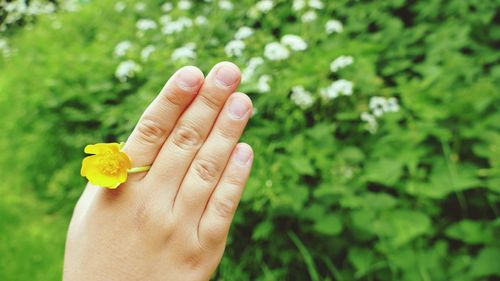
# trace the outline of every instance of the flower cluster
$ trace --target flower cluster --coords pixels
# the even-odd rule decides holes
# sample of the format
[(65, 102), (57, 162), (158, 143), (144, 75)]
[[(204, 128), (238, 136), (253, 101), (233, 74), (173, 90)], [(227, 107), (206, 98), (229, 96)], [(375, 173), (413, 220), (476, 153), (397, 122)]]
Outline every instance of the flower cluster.
[(322, 10), (324, 7), (324, 3), (320, 0), (294, 0), (292, 6), (293, 11), (297, 12), (298, 13), (302, 13), (301, 20), (304, 23), (309, 23), (314, 22), (317, 18), (317, 14), (315, 10)]
[(361, 112), (361, 120), (366, 122), (366, 126), (367, 130), (371, 133), (375, 133), (377, 131), (378, 125), (377, 119), (386, 113), (394, 112), (398, 112), (399, 110), (398, 100), (393, 97), (389, 98), (374, 96), (370, 98), (369, 106), (370, 112)]
[(327, 34), (338, 33), (342, 33), (343, 31), (343, 26), (341, 22), (337, 20), (333, 19), (328, 21), (327, 21), (325, 25), (325, 29), (327, 33)]
[(352, 95), (353, 91), (353, 83), (350, 81), (344, 79), (340, 79), (331, 83), (328, 87), (324, 88), (323, 87), (320, 91), (321, 96), (326, 100), (331, 100), (336, 98), (340, 96), (341, 95), (348, 96)]
[(157, 24), (154, 20), (148, 19), (139, 19), (136, 24), (136, 28), (141, 31), (145, 31), (155, 29), (157, 28)]
[(197, 55), (195, 51), (196, 45), (195, 43), (191, 42), (192, 43), (188, 43), (183, 46), (179, 48), (175, 49), (171, 56), (172, 60), (176, 61), (177, 60), (184, 60), (195, 59)]
[(381, 117), (384, 113), (393, 112), (397, 112), (399, 111), (399, 107), (397, 99), (393, 97), (389, 98), (388, 98), (376, 96), (370, 98), (369, 107), (375, 117)]
[(298, 106), (303, 109), (307, 109), (308, 108), (314, 103), (314, 99), (310, 92), (306, 91), (303, 86), (294, 86), (291, 90), (292, 92), (290, 96), (290, 99)]
[(269, 43), (265, 46), (264, 53), (264, 57), (270, 60), (275, 61), (287, 59), (290, 55), (290, 51), (303, 51), (307, 49), (307, 44), (300, 36), (289, 34), (287, 34), (282, 37), (280, 42), (273, 42)]
[(354, 60), (352, 56), (341, 56), (332, 61), (330, 65), (330, 69), (332, 72), (336, 72), (340, 69), (344, 68), (350, 65), (354, 62)]
[(70, 12), (77, 10), (77, 1), (73, 0), (68, 0), (62, 1), (56, 6), (53, 2), (36, 0), (31, 1), (19, 0), (10, 1), (4, 0), (0, 0), (0, 10), (6, 15), (0, 22), (0, 32), (6, 31), (8, 27), (14, 25), (22, 20), (30, 24), (38, 15), (47, 14), (52, 14), (58, 9), (64, 10)]
[[(252, 83), (252, 88), (261, 93), (270, 93), (273, 75), (263, 72), (266, 68), (266, 62), (281, 61), (289, 59), (294, 52), (306, 52), (310, 47), (307, 41), (298, 34), (283, 34), (278, 40), (269, 42), (263, 46), (262, 56), (247, 56), (246, 48), (254, 43), (252, 38), (256, 31), (251, 27), (243, 25), (236, 30), (233, 36), (224, 46), (224, 52), (228, 57), (239, 58), (245, 61), (242, 73), (242, 84)], [(203, 13), (193, 18), (188, 17), (185, 11), (193, 8), (193, 2), (188, 0), (181, 0), (176, 3), (166, 2), (161, 6), (162, 15), (156, 20), (142, 17), (135, 23), (139, 36), (149, 30), (159, 29), (165, 37), (184, 32), (194, 26), (202, 26), (207, 24), (208, 20)], [(345, 79), (337, 79), (325, 87), (318, 89), (318, 97), (301, 85), (296, 85), (291, 88), (290, 100), (303, 110), (310, 108), (317, 98), (321, 97), (323, 101), (329, 101), (342, 96), (352, 96), (354, 83)], [(291, 4), (291, 10), (298, 15), (304, 24), (309, 24), (317, 20), (317, 14), (324, 9), (325, 5), (321, 0), (294, 0)], [(141, 66), (131, 59), (122, 62), (118, 65), (115, 75), (121, 82), (125, 82), (141, 70)], [(196, 43), (188, 42), (172, 51), (171, 56), (172, 61), (195, 60), (197, 56)], [(283, 4), (270, 0), (259, 0), (248, 12), (250, 16), (264, 16), (277, 6)], [(336, 57), (330, 64), (330, 72), (336, 73), (354, 63), (354, 57), (347, 55)], [(114, 58), (127, 58), (134, 46), (132, 42), (127, 39), (115, 45)], [(327, 35), (334, 33), (340, 33), (344, 30), (342, 23), (335, 19), (330, 19), (325, 24), (325, 31)], [(157, 49), (152, 43), (139, 49), (141, 63), (147, 63), (149, 56)], [(215, 4), (218, 8), (224, 11), (230, 11), (234, 9), (234, 3), (230, 0), (218, 0)], [(134, 5), (134, 10), (140, 13), (146, 9), (146, 4), (139, 2)], [(126, 9), (126, 4), (119, 2), (115, 6), (116, 11), (121, 12)]]
[(132, 47), (132, 43), (130, 41), (126, 40), (121, 42), (120, 42), (115, 46), (114, 53), (114, 57), (119, 58), (124, 57), (129, 49)]
[(241, 57), (246, 46), (244, 41), (243, 40), (248, 38), (253, 34), (253, 30), (249, 27), (243, 26), (238, 29), (234, 36), (234, 39), (227, 43), (224, 49), (227, 56), (232, 57)]
[(242, 74), (242, 82), (248, 82), (254, 75), (257, 68), (263, 64), (264, 64), (264, 59), (261, 57), (252, 57), (248, 62), (246, 68), (243, 69)]
[(141, 69), (140, 65), (139, 65), (135, 62), (132, 60), (128, 60), (121, 62), (118, 66), (115, 72), (115, 77), (121, 82), (125, 82), (130, 78), (134, 77)]

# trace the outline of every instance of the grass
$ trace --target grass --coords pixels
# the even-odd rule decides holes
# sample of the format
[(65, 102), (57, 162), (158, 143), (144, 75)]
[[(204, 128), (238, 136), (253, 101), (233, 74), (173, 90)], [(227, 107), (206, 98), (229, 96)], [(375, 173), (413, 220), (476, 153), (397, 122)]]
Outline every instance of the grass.
[(55, 214), (50, 214), (47, 207), (33, 196), (30, 192), (21, 189), (17, 186), (9, 186), (9, 189), (0, 186), (0, 280), (8, 281), (13, 280), (61, 280), (64, 243), (68, 218)]

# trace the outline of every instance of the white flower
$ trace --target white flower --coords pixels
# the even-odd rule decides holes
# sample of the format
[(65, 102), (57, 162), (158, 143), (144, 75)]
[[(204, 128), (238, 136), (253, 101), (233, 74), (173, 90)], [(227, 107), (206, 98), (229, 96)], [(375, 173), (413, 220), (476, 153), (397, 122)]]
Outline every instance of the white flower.
[(146, 7), (145, 3), (141, 2), (138, 2), (134, 7), (137, 12), (143, 12), (146, 8)]
[(193, 43), (189, 43), (179, 48), (175, 49), (171, 56), (172, 60), (190, 59), (194, 59), (196, 58), (196, 54), (195, 49), (196, 45)]
[(324, 8), (324, 5), (322, 1), (318, 0), (309, 0), (309, 7), (320, 10)]
[(195, 24), (200, 26), (202, 25), (206, 25), (208, 22), (207, 18), (204, 16), (200, 16), (202, 15), (198, 16), (197, 16), (194, 21), (195, 21)]
[(229, 42), (228, 43), (224, 49), (227, 56), (232, 57), (239, 57), (242, 55), (243, 51), (245, 48), (245, 44), (243, 41), (239, 40), (233, 40)]
[(312, 11), (308, 11), (302, 15), (301, 20), (302, 18), (302, 22), (306, 23), (314, 21), (317, 19), (317, 15), (315, 11), (311, 10)]
[(340, 56), (335, 59), (335, 60), (331, 62), (330, 66), (330, 70), (333, 72), (337, 72), (338, 70), (348, 66), (352, 64), (354, 60), (352, 56)]
[(157, 28), (157, 26), (156, 22), (150, 19), (139, 19), (136, 23), (136, 28), (140, 30), (144, 31)]
[(269, 92), (271, 88), (270, 87), (269, 83), (271, 79), (271, 76), (267, 75), (263, 75), (261, 76), (260, 76), (257, 83), (257, 87), (259, 92), (264, 93)]
[(367, 123), (366, 126), (367, 130), (371, 133), (375, 133), (378, 127), (378, 124), (375, 117), (369, 113), (367, 112), (362, 112), (361, 115), (361, 120)]
[(289, 50), (284, 46), (281, 44), (277, 42), (271, 42), (273, 43), (269, 43), (265, 46), (264, 55), (267, 59), (272, 60), (283, 60), (288, 58), (290, 54)]
[(175, 33), (182, 32), (185, 28), (193, 26), (192, 25), (192, 20), (186, 17), (182, 17), (175, 21), (165, 22), (165, 23), (162, 29), (162, 33), (168, 35)]
[(115, 47), (114, 52), (114, 57), (120, 58), (118, 57), (123, 57), (126, 53), (132, 46), (132, 44), (130, 41), (126, 40), (126, 41), (119, 42)]
[(387, 100), (387, 111), (390, 112), (398, 112), (399, 110), (398, 100), (396, 98), (392, 97)]
[(134, 77), (136, 73), (140, 71), (141, 68), (138, 64), (131, 60), (127, 60), (120, 63), (117, 68), (115, 72), (115, 77), (121, 82), (126, 82), (129, 78)]
[(371, 96), (369, 103), (369, 107), (372, 112), (374, 116), (379, 117), (388, 112), (395, 112), (399, 111), (399, 107), (397, 99), (393, 97), (388, 99), (381, 97), (377, 96), (373, 96), (372, 98)]
[(294, 0), (293, 2), (292, 9), (295, 11), (299, 11), (305, 8), (306, 4), (305, 0)]
[(273, 9), (274, 4), (272, 0), (260, 0), (256, 5), (257, 10), (261, 11), (259, 12), (264, 12), (264, 13), (269, 11)]
[(258, 67), (264, 63), (264, 59), (261, 57), (253, 57), (248, 61), (247, 66), (242, 72), (242, 82), (246, 82), (250, 80), (253, 76), (257, 67)]
[(149, 45), (142, 49), (140, 54), (142, 61), (146, 61), (149, 57), (156, 49), (153, 45)]
[(376, 121), (375, 117), (369, 113), (367, 112), (362, 112), (361, 115), (361, 120), (365, 121), (366, 122), (371, 122)]
[(173, 4), (171, 2), (168, 2), (164, 3), (161, 7), (162, 11), (165, 12), (170, 12), (173, 8)]
[(227, 11), (233, 10), (234, 6), (232, 2), (228, 0), (220, 0), (218, 6), (219, 4), (219, 8), (223, 10), (229, 10)]
[(249, 37), (253, 34), (253, 30), (249, 27), (245, 26), (243, 26), (239, 28), (234, 37), (235, 37), (235, 39), (241, 40), (245, 39)]
[(65, 10), (63, 11), (73, 12), (77, 11), (79, 7), (78, 6), (79, 2), (78, 2), (75, 0), (70, 0), (68, 1), (67, 1), (60, 3), (60, 9)]
[(127, 5), (123, 2), (116, 2), (114, 6), (115, 11), (119, 12), (123, 12), (121, 11), (125, 10), (126, 6)]
[(386, 99), (383, 97), (373, 96), (375, 97), (371, 97), (369, 103), (369, 107), (370, 109), (376, 117), (379, 117), (383, 115), (383, 114), (386, 110)]
[(310, 92), (306, 91), (303, 86), (294, 86), (292, 89), (292, 93), (290, 97), (291, 100), (302, 109), (306, 109), (310, 107), (314, 102), (314, 100)]
[(309, 1), (303, 0), (294, 0), (292, 5), (292, 9), (297, 12), (298, 11), (303, 10), (306, 6), (306, 1), (308, 5), (311, 8), (320, 10), (324, 8), (324, 5), (322, 1), (318, 0), (307, 0)]
[(340, 95), (350, 96), (353, 92), (353, 83), (349, 81), (342, 79), (341, 79), (334, 82), (330, 85), (327, 87), (320, 90), (320, 94), (324, 99), (329, 100), (337, 98)]
[(296, 51), (303, 51), (307, 49), (307, 44), (300, 36), (289, 34), (285, 34), (281, 39), (281, 44), (290, 48), (291, 50)]
[(178, 3), (178, 8), (181, 10), (187, 10), (191, 8), (192, 6), (192, 2), (188, 0), (180, 0)]
[(180, 32), (183, 30), (184, 30), (184, 26), (182, 23), (175, 21), (173, 21), (163, 26), (163, 27), (161, 30), (162, 33), (166, 35), (168, 35)]
[(325, 27), (327, 34), (337, 33), (341, 33), (343, 30), (343, 26), (341, 22), (337, 20), (329, 20), (325, 25)]

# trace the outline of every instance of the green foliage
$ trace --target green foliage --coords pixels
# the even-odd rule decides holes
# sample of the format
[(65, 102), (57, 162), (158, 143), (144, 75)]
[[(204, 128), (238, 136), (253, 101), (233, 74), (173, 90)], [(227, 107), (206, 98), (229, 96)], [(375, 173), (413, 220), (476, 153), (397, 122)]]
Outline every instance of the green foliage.
[[(246, 70), (250, 58), (263, 56), (265, 45), (278, 40), (285, 34), (297, 34), (307, 42), (308, 50), (292, 52), (288, 59), (279, 61), (266, 60), (239, 89), (250, 95), (257, 110), (243, 139), (253, 146), (256, 155), (254, 169), (237, 214), (225, 256), (215, 278), (221, 280), (483, 280), (500, 277), (499, 211), (500, 193), (500, 4), (495, 0), (355, 1), (323, 1), (326, 7), (316, 11), (318, 18), (309, 23), (302, 22), (301, 17), (308, 9), (294, 12), (291, 1), (276, 0), (272, 12), (257, 12), (254, 1), (239, 1), (231, 12), (220, 9), (215, 0), (209, 3), (196, 2), (189, 10), (172, 9), (171, 18), (205, 16), (208, 24), (191, 26), (180, 33), (166, 35), (160, 32), (161, 1), (148, 1), (143, 11), (138, 11), (133, 1), (125, 1), (125, 10), (117, 12), (115, 2), (106, 0), (82, 3), (77, 11), (39, 17), (33, 27), (18, 30), (7, 37), (12, 55), (0, 57), (0, 132), (0, 170), (8, 176), (0, 185), (0, 191), (20, 197), (19, 189), (31, 196), (26, 213), (19, 212), (19, 206), (2, 197), (0, 208), (0, 249), (2, 253), (0, 279), (4, 280), (25, 270), (57, 277), (61, 269), (63, 234), (54, 235), (56, 248), (35, 245), (33, 239), (50, 235), (53, 224), (65, 225), (84, 184), (78, 173), (84, 144), (125, 139), (143, 110), (174, 71), (184, 64), (198, 65), (205, 73), (219, 60), (232, 60)], [(373, 96), (399, 99), (399, 110), (376, 117), (376, 129), (359, 117), (364, 112), (375, 113), (369, 105)], [(227, 57), (224, 48), (240, 26), (252, 26), (255, 34), (244, 40), (246, 46), (241, 57)], [(340, 78), (354, 82), (353, 94), (327, 100), (321, 98), (321, 90)], [(303, 86), (315, 101), (308, 107), (298, 106), (291, 98), (294, 86)], [(141, 68), (121, 81), (115, 72), (120, 62), (134, 60)], [(196, 58), (172, 60), (174, 50), (191, 42), (196, 44)], [(26, 270), (23, 249), (32, 248), (47, 260)], [(342, 55), (352, 56), (355, 63), (334, 73), (330, 72), (330, 62)], [(332, 18), (343, 22), (343, 33), (326, 34), (325, 23)], [(159, 28), (145, 31), (136, 29), (136, 21), (144, 18), (155, 20)], [(133, 44), (120, 58), (114, 55), (115, 45), (127, 39)], [(259, 77), (269, 74), (271, 91), (266, 93), (259, 86)], [(141, 50), (151, 44), (157, 49), (146, 59), (141, 59)], [(38, 233), (21, 240), (20, 233), (30, 225)], [(36, 211), (56, 217), (55, 221), (37, 219)]]

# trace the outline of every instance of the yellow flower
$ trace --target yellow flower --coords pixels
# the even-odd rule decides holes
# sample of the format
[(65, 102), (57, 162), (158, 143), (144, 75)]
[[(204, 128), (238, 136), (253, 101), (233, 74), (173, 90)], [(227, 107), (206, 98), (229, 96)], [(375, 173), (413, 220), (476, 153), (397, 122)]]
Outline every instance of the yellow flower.
[(96, 154), (94, 155), (85, 157), (82, 162), (81, 175), (87, 178), (89, 182), (95, 185), (112, 189), (114, 189), (127, 180), (128, 171), (131, 167), (131, 161), (127, 154), (121, 151), (121, 146), (117, 143), (98, 143), (100, 144), (88, 145), (85, 147), (84, 152), (88, 154)]

